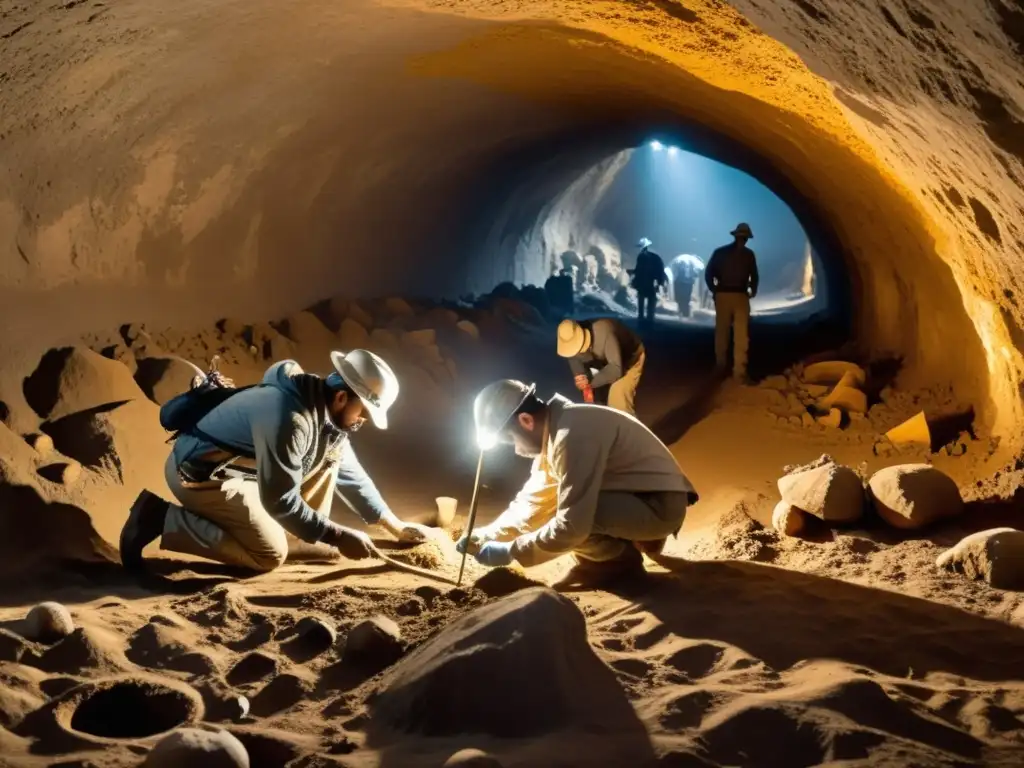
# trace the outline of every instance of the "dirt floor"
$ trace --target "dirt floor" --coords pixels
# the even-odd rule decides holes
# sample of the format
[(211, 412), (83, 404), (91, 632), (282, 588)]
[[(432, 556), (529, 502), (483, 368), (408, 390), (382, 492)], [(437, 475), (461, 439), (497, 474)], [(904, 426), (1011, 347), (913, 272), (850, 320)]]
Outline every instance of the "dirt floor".
[[(490, 378), (512, 374), (569, 393), (568, 367), (554, 355), (552, 331), (494, 311), (445, 311), (377, 302), (365, 310), (340, 303), (263, 328), (230, 321), (191, 334), (126, 328), (44, 361), (1, 426), (4, 556), (0, 643), (0, 766), (137, 766), (166, 731), (189, 722), (228, 730), (245, 745), (253, 766), (439, 766), (460, 750), (476, 747), (506, 766), (601, 766), (1021, 765), (1024, 757), (1024, 598), (936, 568), (935, 557), (968, 533), (1005, 524), (1020, 515), (1013, 497), (1019, 478), (993, 440), (955, 431), (949, 442), (911, 453), (875, 455), (881, 433), (917, 412), (958, 414), (941, 390), (907, 393), (881, 373), (871, 374), (886, 387), (867, 416), (838, 430), (789, 418), (795, 379), (776, 376), (807, 352), (788, 331), (755, 328), (753, 365), (761, 384), (742, 386), (709, 378), (710, 330), (666, 326), (647, 334), (649, 365), (638, 398), (640, 418), (665, 439), (702, 498), (646, 578), (613, 590), (565, 592), (569, 605), (532, 598), (514, 607), (525, 623), (510, 626), (484, 612), (467, 625), (458, 618), (481, 609), (502, 612), (506, 593), (557, 580), (569, 565), (562, 559), (523, 575), (469, 564), (462, 589), (449, 584), (460, 567), (449, 530), (412, 549), (381, 541), (392, 556), (436, 572), (438, 580), (397, 572), (377, 562), (291, 562), (272, 574), (243, 579), (218, 565), (155, 554), (153, 577), (142, 583), (124, 578), (112, 549), (129, 504), (142, 486), (166, 495), (160, 473), (167, 450), (154, 404), (188, 380), (189, 368), (165, 362), (170, 352), (202, 365), (215, 353), (239, 383), (252, 382), (273, 359), (294, 357), (310, 370), (323, 370), (325, 349), (352, 341), (352, 316), (371, 315), (372, 345), (397, 364), (407, 402), (397, 409), (389, 432), (361, 431), (353, 443), (390, 504), (404, 518), (430, 522), (440, 494), (459, 498), (459, 528), (469, 500), (476, 455), (471, 439), (471, 395)], [(955, 478), (968, 505), (957, 520), (901, 534), (867, 518), (851, 527), (818, 527), (803, 538), (782, 536), (770, 526), (783, 467), (813, 460), (824, 453), (866, 475), (884, 466), (926, 460)], [(525, 461), (495, 452), (486, 463), (481, 516), (487, 521), (503, 508), (527, 472)], [(77, 630), (58, 642), (21, 641), (29, 608), (46, 599), (68, 607)], [(367, 619), (395, 621), (399, 637), (378, 632), (362, 664), (352, 661)], [(404, 729), (387, 718), (401, 704), (434, 730)], [(602, 719), (568, 718), (583, 697), (601, 701)], [(407, 330), (435, 325), (437, 343), (419, 347)], [(501, 642), (474, 638), (487, 626), (512, 627)], [(25, 436), (50, 434), (56, 447), (46, 457)], [(80, 464), (77, 480), (52, 468)], [(585, 636), (572, 634), (576, 615), (585, 617)], [(453, 324), (461, 315), (483, 338)], [(544, 621), (526, 622), (528, 611), (543, 611)]]

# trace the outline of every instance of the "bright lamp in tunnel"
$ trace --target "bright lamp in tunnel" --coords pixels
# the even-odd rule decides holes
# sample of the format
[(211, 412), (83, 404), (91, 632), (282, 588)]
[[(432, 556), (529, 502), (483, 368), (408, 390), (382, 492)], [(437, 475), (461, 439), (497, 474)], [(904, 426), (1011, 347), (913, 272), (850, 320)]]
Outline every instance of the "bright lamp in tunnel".
[(668, 153), (671, 157), (672, 156), (676, 155), (678, 152), (678, 148), (673, 146), (668, 148)]
[(663, 146), (659, 141), (655, 140), (650, 143), (651, 148), (657, 151), (663, 148)]
[(498, 442), (498, 436), (492, 432), (486, 431), (477, 431), (477, 444), (481, 451), (487, 451), (495, 447)]

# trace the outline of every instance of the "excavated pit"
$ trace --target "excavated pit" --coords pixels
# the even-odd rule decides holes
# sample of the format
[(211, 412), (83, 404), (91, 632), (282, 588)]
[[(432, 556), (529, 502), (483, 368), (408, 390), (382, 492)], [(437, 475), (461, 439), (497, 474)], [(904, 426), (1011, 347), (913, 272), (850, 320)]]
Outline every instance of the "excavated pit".
[(179, 691), (154, 684), (131, 681), (125, 681), (106, 687), (99, 688), (79, 702), (70, 721), (71, 730), (107, 739), (133, 739), (151, 736), (166, 732), (187, 722), (193, 717), (195, 706), (193, 701)]

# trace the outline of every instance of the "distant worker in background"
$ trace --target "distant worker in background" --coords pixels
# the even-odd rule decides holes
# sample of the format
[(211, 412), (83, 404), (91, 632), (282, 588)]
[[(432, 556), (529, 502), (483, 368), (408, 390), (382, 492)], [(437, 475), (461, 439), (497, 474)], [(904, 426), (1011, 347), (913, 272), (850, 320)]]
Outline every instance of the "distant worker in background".
[(559, 314), (563, 316), (571, 314), (574, 308), (574, 284), (572, 274), (569, 270), (563, 268), (558, 272), (550, 276), (545, 284), (545, 291), (550, 306)]
[(516, 454), (533, 459), (529, 479), (498, 519), (456, 542), (457, 551), (471, 554), (486, 567), (508, 566), (515, 561), (528, 568), (571, 552), (576, 566), (560, 583), (600, 587), (644, 574), (643, 553), (661, 554), (669, 536), (678, 535), (688, 508), (699, 498), (666, 445), (637, 420), (611, 409), (572, 403), (558, 393), (546, 402), (535, 395), (536, 388), (514, 380), (501, 380), (484, 388), (474, 401), (474, 419), (480, 444), (513, 444)]
[(622, 322), (608, 317), (591, 321), (562, 320), (557, 329), (557, 351), (559, 356), (567, 358), (575, 383), (587, 402), (595, 402), (593, 391), (609, 386), (606, 405), (635, 416), (635, 393), (640, 380), (645, 360), (645, 351), (641, 339)]
[(672, 260), (670, 267), (673, 279), (674, 298), (677, 304), (680, 317), (687, 318), (691, 316), (691, 303), (693, 299), (694, 288), (704, 271), (704, 263), (694, 255), (683, 254)]
[(742, 222), (731, 232), (735, 242), (715, 249), (705, 271), (705, 281), (708, 289), (714, 298), (716, 315), (715, 345), (716, 367), (720, 373), (727, 369), (727, 356), (731, 330), (734, 349), (733, 376), (740, 381), (746, 380), (749, 339), (750, 301), (757, 294), (759, 278), (755, 255), (745, 244), (754, 237), (748, 224)]
[(640, 239), (638, 245), (641, 249), (637, 257), (636, 264), (632, 270), (627, 270), (632, 277), (632, 285), (638, 295), (638, 319), (641, 325), (645, 324), (653, 324), (657, 302), (657, 290), (667, 282), (664, 262), (660, 256), (649, 249), (652, 243), (647, 237)]
[(380, 429), (387, 428), (387, 412), (397, 398), (400, 386), (389, 364), (370, 351), (331, 352), (334, 372), (325, 378), (303, 372), (295, 361), (282, 361), (268, 368), (260, 385), (238, 388), (213, 371), (197, 386), (165, 403), (160, 412), (161, 424), (174, 432), (174, 446), (165, 466), (165, 479), (177, 503), (171, 504), (145, 489), (139, 494), (121, 534), (120, 554), (123, 565), (134, 572), (144, 569), (143, 548), (160, 537), (163, 550), (193, 555), (256, 572), (270, 572), (285, 562), (290, 550), (289, 535), (308, 545), (324, 545), (350, 559), (372, 557), (368, 536), (329, 519), (335, 491), (368, 524), (380, 524), (402, 541), (424, 540), (425, 528), (400, 521), (389, 508), (355, 455), (349, 438), (369, 419)]

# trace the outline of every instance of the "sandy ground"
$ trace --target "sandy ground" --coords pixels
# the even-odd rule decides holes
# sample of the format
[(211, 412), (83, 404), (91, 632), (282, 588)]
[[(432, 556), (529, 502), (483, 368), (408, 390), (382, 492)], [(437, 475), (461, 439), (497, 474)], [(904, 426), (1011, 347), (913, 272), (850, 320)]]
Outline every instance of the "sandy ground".
[[(373, 714), (392, 672), (348, 667), (345, 637), (361, 621), (380, 615), (397, 622), (407, 657), (466, 614), (520, 585), (512, 574), (488, 577), (471, 559), (463, 587), (395, 571), (375, 562), (289, 563), (273, 574), (241, 579), (215, 564), (155, 559), (156, 582), (141, 584), (123, 578), (110, 546), (82, 534), (79, 513), (112, 543), (138, 487), (161, 491), (158, 472), (166, 453), (153, 402), (133, 392), (132, 366), (144, 371), (155, 357), (172, 351), (200, 364), (218, 351), (239, 383), (253, 379), (268, 362), (247, 357), (249, 336), (232, 324), (191, 334), (132, 331), (86, 342), (128, 363), (82, 354), (72, 376), (66, 365), (44, 430), (62, 436), (53, 424), (86, 412), (93, 435), (100, 417), (114, 440), (74, 484), (39, 479), (39, 468), (68, 460), (61, 452), (42, 459), (11, 429), (3, 463), (8, 498), (23, 502), (30, 487), (46, 502), (26, 509), (20, 550), (7, 546), (1, 619), (12, 634), (0, 633), (0, 706), (0, 766), (138, 766), (162, 732), (190, 719), (228, 730), (247, 746), (252, 766), (440, 766), (461, 748), (479, 747), (507, 766), (606, 766), (1019, 765), (1024, 759), (1024, 598), (936, 570), (934, 557), (965, 534), (1013, 513), (1014, 472), (995, 473), (1003, 457), (983, 435), (968, 439), (964, 455), (927, 457), (957, 480), (969, 502), (964, 517), (940, 528), (903, 535), (878, 528), (826, 529), (806, 539), (783, 537), (767, 526), (783, 467), (827, 454), (864, 472), (916, 458), (873, 455), (878, 433), (921, 408), (941, 407), (941, 393), (896, 393), (863, 421), (844, 430), (799, 426), (780, 416), (777, 388), (706, 384), (707, 338), (671, 327), (648, 338), (651, 362), (639, 398), (641, 419), (672, 440), (672, 451), (702, 496), (660, 564), (648, 563), (648, 577), (615, 590), (566, 592), (586, 620), (586, 640), (557, 654), (596, 654), (618, 682), (610, 696), (631, 705), (597, 731), (556, 723), (520, 738), (494, 738), (525, 712), (573, 697), (526, 670), (514, 686), (494, 691), (487, 682), (503, 662), (481, 662), (475, 678), (452, 676), (435, 692), (436, 707), (482, 711), (483, 733), (424, 738), (388, 728)], [(418, 379), (388, 434), (359, 433), (354, 444), (399, 516), (429, 521), (436, 495), (456, 496), (465, 514), (475, 461), (465, 413), (481, 381), (513, 373), (565, 391), (569, 375), (550, 349), (550, 331), (520, 332), (475, 313), (485, 339), (478, 343), (440, 322), (438, 350), (459, 374), (446, 393)], [(342, 346), (338, 334), (306, 316), (262, 332), (276, 358), (293, 355), (313, 371), (324, 346)], [(18, 621), (42, 599), (66, 604), (79, 630), (56, 644), (17, 641)], [(498, 454), (488, 458), (482, 506), (484, 520), (499, 512), (525, 473), (527, 462)], [(409, 549), (382, 540), (390, 554), (451, 580), (459, 564), (449, 533), (438, 530), (432, 542)], [(563, 559), (527, 574), (535, 582), (552, 583), (568, 566)], [(406, 372), (423, 358), (402, 341), (390, 353)], [(13, 403), (9, 420), (27, 434), (32, 411)], [(165, 395), (176, 379), (168, 374), (149, 389)], [(318, 634), (297, 637), (312, 618), (324, 624)], [(524, 625), (508, 639), (529, 642), (535, 629)], [(539, 644), (530, 651), (540, 664), (550, 650)], [(326, 312), (328, 326), (351, 307)], [(27, 398), (40, 408), (39, 393), (26, 385)], [(81, 450), (61, 437), (59, 450)], [(371, 309), (379, 328), (386, 310)]]

